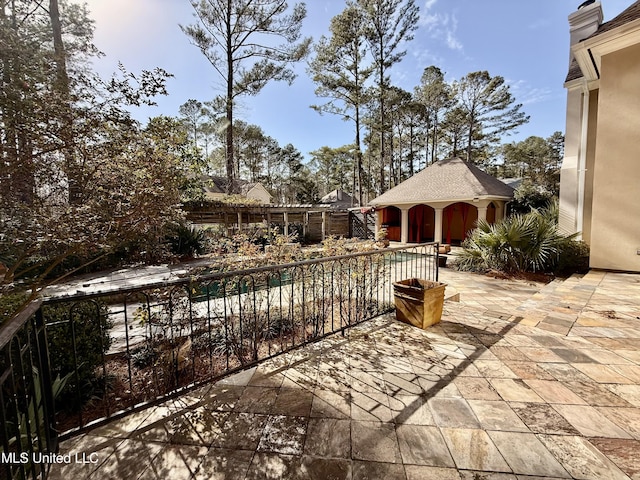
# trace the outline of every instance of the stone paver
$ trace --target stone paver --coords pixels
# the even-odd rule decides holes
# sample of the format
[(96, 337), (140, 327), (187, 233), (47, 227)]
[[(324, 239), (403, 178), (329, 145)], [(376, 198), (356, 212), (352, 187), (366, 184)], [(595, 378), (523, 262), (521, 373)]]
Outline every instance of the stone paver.
[(414, 465), (426, 465), (440, 467), (454, 467), (455, 465), (447, 448), (439, 429), (434, 426), (406, 425), (401, 425), (397, 427), (397, 434), (402, 457), (404, 463)]
[(352, 443), (352, 456), (354, 459), (363, 460), (374, 462), (395, 463), (401, 463), (401, 457), (394, 425), (389, 423), (373, 422), (352, 421), (351, 425)]
[(52, 466), (50, 478), (141, 479), (330, 479), (347, 480), (370, 479), (487, 479), (500, 480), (577, 478), (582, 479), (640, 479), (640, 275), (595, 272), (544, 285), (521, 281), (502, 280), (444, 270), (441, 278), (460, 294), (460, 303), (446, 303), (442, 322), (424, 331), (396, 322), (393, 315), (382, 316), (351, 330), (281, 356), (174, 399), (107, 424), (62, 443), (60, 452), (93, 454), (94, 463)]
[(545, 447), (535, 435), (530, 433), (516, 433), (496, 431), (489, 431), (489, 436), (505, 459), (514, 473), (525, 475), (534, 475), (544, 477), (571, 478), (567, 472), (550, 452)]
[(507, 402), (499, 401), (469, 400), (468, 402), (479, 421), (482, 428), (486, 430), (491, 430), (509, 432), (529, 432), (529, 429), (512, 409)]
[(489, 436), (486, 431), (477, 429), (462, 429), (444, 428), (442, 433), (453, 458), (458, 469), (483, 471), (498, 472), (512, 472), (510, 468)]

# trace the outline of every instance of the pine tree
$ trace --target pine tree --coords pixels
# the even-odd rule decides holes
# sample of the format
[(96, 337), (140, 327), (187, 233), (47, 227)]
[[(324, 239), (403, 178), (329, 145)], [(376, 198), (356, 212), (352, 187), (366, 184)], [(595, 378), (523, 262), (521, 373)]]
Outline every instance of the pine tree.
[(380, 191), (384, 190), (387, 148), (386, 139), (389, 133), (385, 96), (390, 87), (389, 69), (402, 60), (406, 53), (402, 48), (404, 43), (413, 39), (413, 32), (417, 27), (419, 16), (419, 9), (415, 4), (415, 0), (356, 0), (364, 14), (367, 27), (366, 36), (372, 56), (374, 60), (378, 106), (378, 115), (376, 128), (379, 136), (379, 169)]
[(471, 72), (453, 85), (457, 102), (466, 114), (466, 161), (470, 163), (473, 159), (473, 148), (482, 148), (498, 141), (501, 135), (508, 134), (521, 125), (528, 122), (529, 118), (521, 111), (522, 104), (515, 104), (515, 100), (503, 77), (499, 76), (491, 77), (487, 71)]
[(362, 182), (363, 174), (361, 140), (361, 119), (363, 107), (367, 100), (368, 92), (365, 85), (373, 70), (372, 65), (367, 65), (364, 34), (365, 28), (363, 12), (354, 4), (348, 4), (346, 9), (331, 20), (331, 38), (322, 37), (315, 48), (315, 56), (310, 64), (309, 71), (314, 82), (318, 85), (315, 92), (317, 96), (330, 99), (326, 104), (312, 106), (317, 112), (334, 114), (354, 123), (355, 135), (354, 147), (355, 153), (354, 175), (353, 184), (357, 186), (357, 197), (360, 205), (363, 205), (363, 189)]
[[(234, 139), (234, 107), (238, 96), (257, 95), (270, 81), (285, 81), (291, 84), (295, 77), (291, 64), (307, 56), (311, 38), (300, 40), (300, 32), (306, 9), (304, 4), (296, 4), (289, 15), (287, 2), (280, 0), (191, 0), (197, 20), (195, 24), (181, 27), (184, 32), (201, 51), (224, 82), (226, 89), (224, 96), (226, 122), (226, 171), (228, 179), (227, 193), (233, 193), (235, 180)], [(283, 40), (282, 44), (276, 45), (274, 40)], [(266, 41), (273, 38), (274, 42)]]

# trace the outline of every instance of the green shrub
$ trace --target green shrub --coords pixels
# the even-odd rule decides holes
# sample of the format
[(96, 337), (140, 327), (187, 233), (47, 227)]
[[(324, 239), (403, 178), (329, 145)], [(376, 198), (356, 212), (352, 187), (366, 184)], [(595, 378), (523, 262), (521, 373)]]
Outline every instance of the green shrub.
[(0, 296), (0, 325), (13, 316), (20, 307), (24, 304), (28, 297), (28, 293), (23, 291), (15, 291), (11, 292), (3, 292)]
[(192, 257), (203, 254), (205, 251), (206, 236), (204, 232), (191, 226), (181, 224), (172, 227), (169, 232), (166, 239), (170, 247), (171, 252), (182, 257)]
[(107, 308), (105, 303), (97, 301), (87, 301), (83, 303), (46, 305), (42, 308), (46, 324), (50, 359), (53, 377), (58, 375), (62, 378), (71, 373), (64, 392), (61, 394), (62, 404), (71, 409), (77, 409), (94, 395), (99, 389), (104, 388), (105, 379), (101, 377), (103, 358), (111, 344), (110, 330), (112, 325), (107, 316)]
[(131, 356), (132, 363), (136, 368), (141, 369), (145, 368), (154, 364), (158, 357), (158, 352), (153, 347), (150, 342), (146, 342), (144, 345), (132, 351)]
[(513, 200), (509, 205), (511, 213), (519, 213), (526, 214), (534, 210), (546, 209), (550, 202), (553, 202), (554, 194), (543, 187), (537, 185), (533, 185), (530, 181), (524, 181), (515, 191)]
[(571, 240), (562, 245), (557, 264), (554, 274), (561, 276), (568, 276), (574, 273), (586, 273), (589, 269), (589, 246), (583, 241)]
[(563, 249), (570, 245), (575, 236), (564, 236), (559, 233), (557, 223), (557, 203), (552, 203), (544, 210), (534, 210), (527, 214), (516, 214), (493, 224), (480, 220), (476, 228), (463, 244), (464, 249), (455, 264), (456, 268), (462, 270), (477, 271), (496, 270), (508, 273), (525, 272), (553, 272), (558, 265)]

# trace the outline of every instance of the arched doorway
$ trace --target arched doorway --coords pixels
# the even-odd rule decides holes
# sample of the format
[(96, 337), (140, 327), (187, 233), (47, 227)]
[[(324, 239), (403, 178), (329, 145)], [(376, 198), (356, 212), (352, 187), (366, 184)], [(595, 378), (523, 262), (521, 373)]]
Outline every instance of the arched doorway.
[(392, 206), (388, 206), (381, 210), (382, 214), (381, 225), (382, 228), (386, 228), (387, 232), (387, 239), (391, 241), (400, 241), (401, 237), (401, 212), (399, 208)]
[(443, 212), (443, 241), (448, 244), (460, 244), (466, 237), (467, 232), (474, 227), (478, 218), (478, 209), (473, 205), (463, 202), (457, 202), (446, 207)]
[(496, 208), (495, 204), (492, 202), (488, 205), (487, 209), (486, 218), (487, 223), (492, 224), (494, 224), (496, 220)]
[(411, 243), (421, 243), (435, 240), (434, 239), (435, 209), (427, 205), (416, 205), (409, 210), (408, 215), (409, 222), (408, 237), (408, 241)]

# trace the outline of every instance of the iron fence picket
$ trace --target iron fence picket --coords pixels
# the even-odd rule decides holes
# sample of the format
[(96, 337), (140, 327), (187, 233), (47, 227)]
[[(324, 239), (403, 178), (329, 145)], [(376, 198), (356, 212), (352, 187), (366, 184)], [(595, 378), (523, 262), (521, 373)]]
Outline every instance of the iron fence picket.
[[(288, 264), (209, 274), (109, 292), (84, 294), (42, 301), (0, 328), (0, 346), (4, 360), (0, 374), (0, 418), (3, 422), (1, 447), (8, 452), (12, 421), (17, 435), (21, 435), (18, 419), (35, 394), (37, 381), (41, 389), (43, 418), (25, 426), (24, 436), (35, 439), (34, 448), (52, 452), (57, 449), (57, 441), (126, 413), (172, 396), (334, 333), (342, 331), (392, 309), (393, 283), (408, 274), (438, 280), (437, 244), (425, 244), (409, 248), (396, 248), (302, 261)], [(49, 347), (50, 337), (66, 329), (71, 341), (72, 369), (78, 405), (83, 403), (78, 340), (77, 322), (98, 322), (100, 359), (93, 371), (102, 374), (93, 412), (80, 408), (72, 415), (56, 410), (53, 394)], [(42, 305), (69, 305), (63, 321), (51, 321)], [(12, 357), (21, 337), (26, 339), (25, 349), (18, 349), (19, 366)], [(109, 342), (105, 343), (107, 324), (114, 324)], [(60, 427), (66, 431), (59, 438), (55, 429)], [(37, 379), (31, 371), (34, 366), (40, 373)], [(126, 393), (114, 391), (115, 387), (127, 389)], [(81, 309), (88, 302), (93, 307)]]

